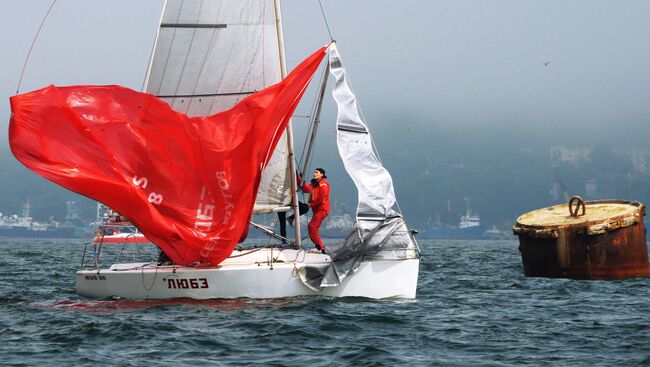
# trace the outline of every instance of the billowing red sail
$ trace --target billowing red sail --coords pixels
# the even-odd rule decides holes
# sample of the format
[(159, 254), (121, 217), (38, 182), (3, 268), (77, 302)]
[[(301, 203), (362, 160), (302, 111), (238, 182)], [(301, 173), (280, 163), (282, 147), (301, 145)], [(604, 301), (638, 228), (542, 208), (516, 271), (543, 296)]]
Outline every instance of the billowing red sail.
[(167, 103), (151, 95), (116, 86), (94, 86), (48, 87), (11, 98), (12, 116), (9, 129), (9, 138), (12, 151), (18, 160), (38, 174), (66, 188), (104, 203), (124, 215), (179, 265), (202, 261), (218, 264), (231, 254), (236, 244), (246, 236), (261, 173), (314, 73), (325, 54), (325, 48), (321, 48), (303, 62), (281, 82), (248, 97), (228, 111), (206, 117), (190, 117), (172, 110)]

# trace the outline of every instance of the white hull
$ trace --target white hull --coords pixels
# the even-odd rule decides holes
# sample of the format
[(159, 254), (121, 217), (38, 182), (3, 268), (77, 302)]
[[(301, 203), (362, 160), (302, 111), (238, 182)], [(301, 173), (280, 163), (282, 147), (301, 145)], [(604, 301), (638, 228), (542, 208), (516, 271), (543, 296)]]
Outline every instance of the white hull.
[(232, 257), (216, 267), (195, 267), (161, 266), (146, 263), (114, 264), (110, 269), (92, 270), (84, 270), (76, 272), (76, 290), (79, 295), (94, 298), (117, 297), (133, 299), (158, 299), (181, 298), (203, 299), (226, 298), (274, 298), (315, 295), (335, 297), (400, 298), (415, 299), (419, 267), (419, 258), (401, 260), (377, 260), (362, 262), (356, 272), (352, 273), (337, 287), (324, 288), (319, 292), (314, 291), (304, 285), (300, 278), (299, 269), (307, 264), (326, 264), (330, 261), (328, 256), (317, 253), (287, 249), (283, 250), (264, 248), (251, 253), (235, 251)]

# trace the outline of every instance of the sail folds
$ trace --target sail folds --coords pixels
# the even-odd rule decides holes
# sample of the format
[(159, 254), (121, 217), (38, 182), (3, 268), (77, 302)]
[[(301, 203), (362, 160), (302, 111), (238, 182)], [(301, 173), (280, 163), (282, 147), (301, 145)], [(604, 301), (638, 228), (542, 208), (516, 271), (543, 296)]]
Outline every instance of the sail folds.
[(146, 91), (167, 101), (173, 109), (191, 116), (206, 116), (227, 110), (249, 95), (279, 82), (281, 78), (278, 41), (273, 0), (166, 0), (157, 36), (146, 87)]
[(249, 96), (228, 111), (205, 117), (192, 117), (172, 110), (167, 103), (149, 94), (141, 93), (117, 86), (96, 86), (48, 87), (11, 98), (12, 115), (9, 132), (10, 147), (16, 158), (36, 173), (66, 188), (104, 203), (124, 215), (179, 265), (202, 261), (217, 264), (230, 255), (236, 244), (245, 237), (262, 173), (306, 87), (325, 54), (323, 47), (305, 60), (281, 82)]
[(345, 277), (364, 259), (397, 259), (415, 256), (415, 242), (402, 217), (394, 208), (396, 201), (392, 179), (389, 173), (383, 166), (375, 151), (367, 124), (363, 119), (355, 96), (348, 82), (346, 72), (335, 43), (329, 46), (330, 73), (335, 77), (335, 83), (332, 93), (338, 107), (337, 122), (337, 146), (346, 170), (357, 187), (358, 193), (358, 200), (356, 228), (343, 243), (327, 245), (327, 252), (333, 261), (330, 265), (323, 267), (304, 267), (300, 273), (303, 282), (312, 289), (318, 290), (324, 287), (338, 286)]
[[(276, 24), (276, 11), (273, 0), (166, 0), (156, 40), (145, 91), (159, 97), (169, 103), (174, 110), (192, 116), (206, 116), (227, 110), (251, 94), (277, 83), (281, 80), (280, 54)], [(290, 179), (288, 172), (288, 146), (286, 132), (281, 137), (262, 177), (256, 201), (255, 212), (273, 211), (291, 204)]]
[(388, 171), (384, 168), (375, 152), (367, 125), (362, 119), (356, 98), (349, 85), (345, 71), (336, 44), (332, 44), (329, 51), (330, 63), (330, 71), (336, 81), (332, 92), (338, 106), (337, 125), (337, 146), (347, 172), (353, 180), (358, 190), (358, 202), (357, 215), (359, 225), (365, 229), (372, 229), (378, 221), (398, 214), (392, 209), (396, 202), (392, 179)]

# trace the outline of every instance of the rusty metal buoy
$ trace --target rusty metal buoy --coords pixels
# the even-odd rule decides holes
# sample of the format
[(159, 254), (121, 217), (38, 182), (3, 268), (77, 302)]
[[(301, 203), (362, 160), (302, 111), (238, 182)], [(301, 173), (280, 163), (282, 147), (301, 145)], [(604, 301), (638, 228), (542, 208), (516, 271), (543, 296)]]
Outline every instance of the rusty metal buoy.
[(650, 276), (644, 222), (645, 206), (639, 202), (616, 200), (585, 201), (578, 196), (574, 196), (567, 204), (557, 205), (529, 212), (520, 216), (513, 228), (513, 232), (518, 235), (520, 244), (519, 248), (522, 258), (525, 275), (533, 277), (558, 277), (584, 279), (619, 279)]

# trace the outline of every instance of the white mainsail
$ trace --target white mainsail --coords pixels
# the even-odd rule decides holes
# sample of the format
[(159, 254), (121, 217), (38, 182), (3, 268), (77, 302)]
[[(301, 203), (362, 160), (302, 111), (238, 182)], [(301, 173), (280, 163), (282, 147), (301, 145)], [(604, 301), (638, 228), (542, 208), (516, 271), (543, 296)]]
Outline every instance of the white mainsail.
[[(173, 109), (191, 116), (206, 116), (226, 110), (251, 94), (281, 81), (281, 72), (279, 38), (276, 26), (276, 11), (273, 0), (166, 0), (146, 83), (145, 91), (161, 98), (168, 102)], [(254, 211), (259, 213), (288, 210), (291, 200), (287, 133), (285, 132), (263, 173)]]

